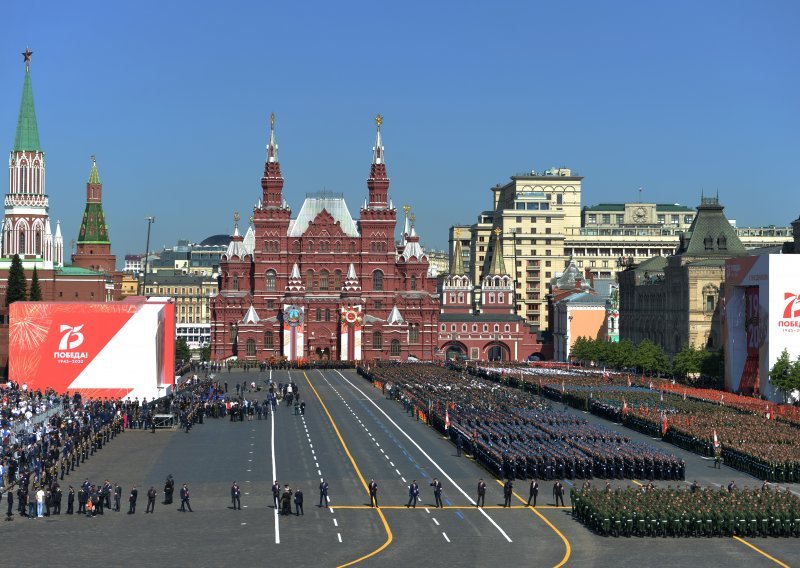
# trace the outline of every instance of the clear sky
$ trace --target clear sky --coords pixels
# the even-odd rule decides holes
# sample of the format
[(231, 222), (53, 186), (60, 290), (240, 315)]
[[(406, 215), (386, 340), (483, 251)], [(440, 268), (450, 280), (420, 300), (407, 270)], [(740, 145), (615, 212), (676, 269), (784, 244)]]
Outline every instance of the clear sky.
[(583, 203), (635, 201), (642, 186), (644, 201), (697, 205), (701, 192), (718, 192), (728, 215), (741, 225), (787, 225), (800, 214), (797, 177), (800, 123), (800, 3), (772, 1), (488, 2), (449, 1), (355, 2), (179, 1), (13, 2), (4, 8), (0, 52), (0, 149), (12, 149), (24, 74), (22, 52), (28, 45), (34, 53), (31, 70), (41, 143), (46, 155), (51, 218), (61, 220), (66, 244), (77, 238), (92, 154), (97, 154), (113, 251), (119, 257), (144, 250), (147, 215), (156, 215), (150, 247), (157, 250), (182, 238), (197, 242), (212, 234), (232, 232), (234, 210), (246, 220), (259, 197), (270, 111), (275, 113), (285, 196), (296, 214), (306, 193), (324, 189), (344, 193), (354, 217), (365, 197), (377, 112), (384, 114), (383, 135), (394, 206), (412, 205), (424, 246), (444, 249), (450, 224), (475, 222), (478, 212), (491, 207), (489, 187), (519, 172), (563, 166), (584, 177)]

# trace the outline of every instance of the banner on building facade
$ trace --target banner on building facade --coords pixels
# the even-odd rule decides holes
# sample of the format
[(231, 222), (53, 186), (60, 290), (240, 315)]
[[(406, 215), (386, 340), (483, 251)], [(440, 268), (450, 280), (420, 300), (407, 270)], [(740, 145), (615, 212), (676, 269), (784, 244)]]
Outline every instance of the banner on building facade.
[(354, 361), (362, 359), (362, 341), (363, 315), (362, 306), (357, 305), (355, 306), (342, 306), (340, 316), (340, 334), (341, 340), (340, 359)]
[(296, 361), (304, 356), (305, 350), (303, 326), (304, 318), (304, 307), (286, 303), (283, 307), (283, 354), (289, 361)]
[(146, 299), (137, 297), (121, 302), (51, 302), (14, 302), (10, 307), (9, 342), (9, 378), (34, 390), (52, 389), (58, 393), (79, 392), (85, 397), (142, 398), (152, 399), (167, 394), (174, 384), (175, 323), (174, 304), (170, 299)]

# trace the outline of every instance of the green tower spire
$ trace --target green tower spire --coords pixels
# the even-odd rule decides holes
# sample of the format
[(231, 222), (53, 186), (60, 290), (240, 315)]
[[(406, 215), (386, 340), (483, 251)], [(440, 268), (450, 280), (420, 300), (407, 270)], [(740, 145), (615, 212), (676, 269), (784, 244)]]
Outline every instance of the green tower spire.
[(88, 182), (87, 183), (87, 201), (79, 233), (78, 244), (110, 244), (107, 225), (106, 225), (102, 203), (102, 186), (97, 168), (95, 156), (92, 156), (92, 165)]
[(15, 140), (13, 151), (22, 151), (41, 152), (37, 123), (35, 113), (34, 103), (29, 68), (31, 52), (27, 48), (23, 55), (25, 59), (26, 69)]

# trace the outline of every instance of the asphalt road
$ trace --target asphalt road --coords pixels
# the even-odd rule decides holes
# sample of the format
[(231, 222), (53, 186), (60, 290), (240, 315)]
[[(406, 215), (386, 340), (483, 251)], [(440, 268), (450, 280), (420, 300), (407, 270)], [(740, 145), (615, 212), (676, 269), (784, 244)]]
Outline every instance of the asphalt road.
[[(295, 566), (409, 566), (413, 565), (490, 566), (502, 565), (559, 566), (732, 566), (765, 567), (800, 565), (800, 539), (736, 539), (605, 538), (595, 535), (573, 520), (568, 509), (554, 508), (549, 485), (541, 482), (538, 509), (524, 507), (528, 482), (516, 481), (514, 507), (502, 509), (502, 487), (489, 473), (467, 457), (456, 457), (455, 447), (434, 430), (412, 418), (353, 371), (274, 371), (273, 382), (295, 381), (306, 404), (305, 416), (294, 415), (293, 409), (282, 405), (268, 420), (242, 422), (208, 419), (190, 431), (126, 431), (62, 482), (65, 494), (69, 483), (77, 487), (85, 478), (98, 484), (106, 478), (123, 486), (123, 512), (90, 518), (65, 515), (1, 523), (0, 567), (16, 565), (105, 566), (127, 563), (178, 566), (264, 566), (274, 562)], [(727, 467), (716, 471), (708, 460), (663, 444), (687, 461), (687, 479), (706, 484), (759, 485), (759, 481)], [(278, 516), (272, 505), (271, 486), (273, 479), (304, 491), (304, 515)], [(223, 373), (233, 393), (235, 382), (267, 381), (269, 373)], [(176, 479), (176, 501), (171, 507), (161, 504), (164, 480), (170, 472)], [(193, 512), (179, 513), (178, 487), (188, 482)], [(242, 511), (230, 509), (230, 485), (236, 480), (242, 488)], [(444, 485), (444, 509), (435, 509), (431, 481), (437, 477)], [(155, 514), (144, 514), (147, 489), (153, 484), (159, 493)], [(488, 485), (485, 509), (474, 507), (477, 482), (482, 477)], [(126, 515), (128, 491), (134, 484), (140, 489), (136, 515)], [(366, 485), (372, 478), (379, 484), (379, 509), (370, 508)], [(407, 508), (409, 482), (418, 480), (421, 499), (414, 508)], [(328, 508), (319, 507), (319, 484), (322, 477), (330, 483)], [(663, 443), (617, 426), (630, 437), (659, 445)], [(587, 414), (585, 418), (613, 427), (610, 423)], [(614, 486), (630, 485), (631, 481), (616, 481)]]

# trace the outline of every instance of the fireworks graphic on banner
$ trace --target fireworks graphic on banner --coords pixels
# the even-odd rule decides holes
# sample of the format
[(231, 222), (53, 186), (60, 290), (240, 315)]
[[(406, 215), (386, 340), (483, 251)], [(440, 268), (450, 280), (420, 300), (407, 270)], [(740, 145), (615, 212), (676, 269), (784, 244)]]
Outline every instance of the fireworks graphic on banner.
[(24, 305), (21, 317), (16, 317), (10, 322), (9, 329), (9, 341), (11, 345), (19, 348), (22, 350), (30, 352), (36, 351), (46, 337), (51, 321), (51, 316), (46, 306), (34, 304)]

